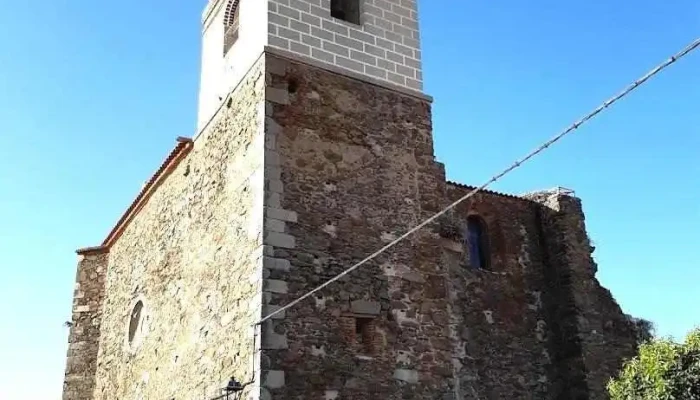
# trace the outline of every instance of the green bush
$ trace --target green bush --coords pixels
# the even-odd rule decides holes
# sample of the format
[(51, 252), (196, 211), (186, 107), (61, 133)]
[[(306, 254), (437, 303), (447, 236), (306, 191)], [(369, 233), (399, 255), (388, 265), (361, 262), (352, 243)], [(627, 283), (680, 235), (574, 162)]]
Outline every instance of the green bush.
[(700, 400), (700, 329), (696, 329), (687, 336), (685, 343), (676, 343), (668, 339), (651, 339), (640, 346), (638, 356), (626, 362), (619, 376), (611, 380), (608, 385), (608, 390), (612, 400)]

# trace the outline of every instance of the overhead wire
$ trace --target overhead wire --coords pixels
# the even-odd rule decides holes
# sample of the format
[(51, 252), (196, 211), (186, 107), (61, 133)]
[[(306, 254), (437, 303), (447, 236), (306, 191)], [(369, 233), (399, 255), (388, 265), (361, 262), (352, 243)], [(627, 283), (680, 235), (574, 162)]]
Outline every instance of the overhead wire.
[(474, 189), (435, 214), (409, 230), (357, 263), (320, 285), (294, 300), (270, 313), (253, 324), (253, 326), (260, 325), (274, 316), (287, 310), (347, 275), (378, 256), (443, 215), (461, 203), (465, 201), (519, 167), (524, 163), (540, 153), (596, 116), (604, 110), (633, 91), (663, 70), (688, 54), (700, 47), (700, 38), (697, 38), (683, 49), (666, 60), (632, 83), (616, 95), (612, 97), (553, 137), (542, 144), (522, 158), (516, 161), (508, 167), (491, 178), (480, 186)]

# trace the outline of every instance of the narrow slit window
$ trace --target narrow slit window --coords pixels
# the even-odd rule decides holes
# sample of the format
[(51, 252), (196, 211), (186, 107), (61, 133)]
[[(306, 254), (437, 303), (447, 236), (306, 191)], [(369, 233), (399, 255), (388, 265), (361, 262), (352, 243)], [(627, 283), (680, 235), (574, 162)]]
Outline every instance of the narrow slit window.
[(142, 328), (142, 318), (143, 302), (139, 300), (135, 305), (131, 313), (130, 317), (128, 337), (129, 343), (132, 343), (136, 338)]
[(334, 18), (346, 21), (355, 24), (360, 25), (360, 0), (331, 0), (331, 16)]
[(475, 215), (467, 217), (467, 235), (466, 239), (468, 251), (470, 266), (476, 269), (489, 269), (489, 265), (490, 257), (488, 253), (488, 243), (485, 223), (481, 218)]
[(238, 39), (239, 35), (239, 11), (240, 9), (239, 4), (240, 0), (229, 0), (225, 11), (224, 18), (225, 29), (224, 38), (224, 54), (225, 56)]

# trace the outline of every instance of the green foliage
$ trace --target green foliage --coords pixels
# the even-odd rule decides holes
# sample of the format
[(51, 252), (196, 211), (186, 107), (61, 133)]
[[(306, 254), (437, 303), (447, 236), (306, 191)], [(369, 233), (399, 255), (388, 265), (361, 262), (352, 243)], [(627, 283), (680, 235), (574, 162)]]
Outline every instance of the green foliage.
[(630, 323), (631, 323), (636, 335), (637, 339), (637, 343), (641, 345), (641, 344), (651, 340), (654, 336), (655, 329), (654, 324), (650, 321), (643, 319), (639, 318), (635, 318), (629, 315), (625, 315)]
[(619, 377), (610, 381), (607, 387), (612, 400), (700, 400), (700, 329), (696, 329), (687, 336), (685, 343), (680, 344), (667, 339), (651, 339), (640, 346), (638, 356), (626, 362)]

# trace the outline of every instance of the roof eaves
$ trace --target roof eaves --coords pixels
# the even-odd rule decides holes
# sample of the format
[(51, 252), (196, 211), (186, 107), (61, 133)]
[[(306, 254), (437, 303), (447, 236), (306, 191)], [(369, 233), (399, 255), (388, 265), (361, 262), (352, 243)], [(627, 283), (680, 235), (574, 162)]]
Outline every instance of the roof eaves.
[(121, 217), (100, 246), (87, 249), (102, 249), (108, 251), (111, 246), (121, 235), (129, 224), (148, 201), (151, 196), (179, 164), (189, 153), (193, 146), (192, 138), (178, 137), (175, 148), (171, 151), (159, 168), (145, 184), (135, 199), (130, 205)]
[[(483, 189), (478, 192), (481, 192), (502, 197), (520, 200), (525, 201), (530, 201), (529, 199), (525, 198), (515, 195), (499, 192)], [(450, 185), (470, 190), (474, 190), (478, 188), (475, 186), (467, 185), (448, 180), (446, 183)]]
[(89, 255), (100, 254), (108, 252), (109, 249), (103, 246), (93, 246), (95, 247), (91, 247), (81, 248), (75, 251), (79, 255), (84, 255), (82, 256)]

